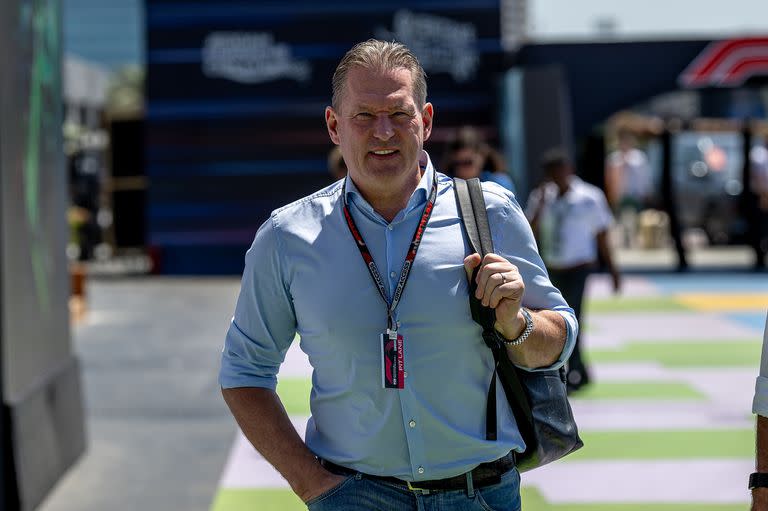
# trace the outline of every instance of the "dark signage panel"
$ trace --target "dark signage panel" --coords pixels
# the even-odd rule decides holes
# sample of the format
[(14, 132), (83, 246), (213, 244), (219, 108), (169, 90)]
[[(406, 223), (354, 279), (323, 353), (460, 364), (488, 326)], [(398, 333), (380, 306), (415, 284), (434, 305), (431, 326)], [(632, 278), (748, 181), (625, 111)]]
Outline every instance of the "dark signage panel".
[(661, 41), (639, 42), (538, 44), (524, 46), (518, 55), (518, 65), (530, 69), (552, 66), (559, 66), (562, 70), (569, 92), (569, 100), (572, 110), (574, 137), (579, 138), (584, 137), (609, 116), (622, 108), (627, 108), (661, 93), (671, 92), (681, 88), (680, 79), (685, 69), (710, 42), (702, 40), (690, 41)]
[(3, 461), (2, 485), (4, 509), (33, 509), (84, 449), (84, 432), (77, 360), (73, 357), (69, 334), (68, 298), (69, 290), (66, 255), (66, 178), (62, 146), (61, 51), (60, 0), (4, 0), (0, 5), (0, 124), (0, 363), (3, 409), (0, 439)]
[(332, 146), (324, 124), (324, 107), (330, 103), (332, 73), (343, 54), (355, 43), (373, 37), (404, 42), (418, 55), (428, 75), (428, 99), (436, 106), (435, 132), (426, 149), (437, 151), (448, 129), (468, 123), (492, 131), (496, 121), (495, 86), (501, 66), (499, 1), (361, 1), (232, 2), (210, 1), (190, 2), (147, 0), (146, 18), (148, 38), (146, 158), (150, 187), (148, 197), (148, 242), (160, 255), (161, 271), (168, 273), (240, 273), (244, 253), (257, 229), (273, 209), (331, 183), (325, 159)]

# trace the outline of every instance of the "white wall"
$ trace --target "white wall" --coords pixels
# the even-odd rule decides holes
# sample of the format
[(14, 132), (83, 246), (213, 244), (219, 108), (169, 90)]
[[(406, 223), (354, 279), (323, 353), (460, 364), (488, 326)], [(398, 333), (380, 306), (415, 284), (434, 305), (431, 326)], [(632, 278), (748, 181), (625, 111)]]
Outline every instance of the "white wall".
[(597, 25), (600, 20), (612, 20), (615, 28), (613, 36), (619, 39), (673, 39), (712, 38), (740, 35), (768, 35), (768, 0), (730, 0), (726, 1), (702, 0), (529, 0), (529, 35), (532, 41), (597, 39), (599, 34)]

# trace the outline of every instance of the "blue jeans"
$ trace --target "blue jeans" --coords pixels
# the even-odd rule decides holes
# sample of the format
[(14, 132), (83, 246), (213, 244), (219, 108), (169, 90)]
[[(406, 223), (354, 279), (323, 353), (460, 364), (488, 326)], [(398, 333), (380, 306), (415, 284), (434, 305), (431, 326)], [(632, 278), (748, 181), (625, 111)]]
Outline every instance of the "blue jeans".
[(463, 490), (443, 491), (410, 490), (405, 486), (366, 477), (361, 474), (348, 476), (341, 484), (310, 500), (307, 504), (309, 511), (521, 511), (520, 490), (520, 475), (515, 467), (501, 476), (501, 483), (480, 488), (469, 487)]

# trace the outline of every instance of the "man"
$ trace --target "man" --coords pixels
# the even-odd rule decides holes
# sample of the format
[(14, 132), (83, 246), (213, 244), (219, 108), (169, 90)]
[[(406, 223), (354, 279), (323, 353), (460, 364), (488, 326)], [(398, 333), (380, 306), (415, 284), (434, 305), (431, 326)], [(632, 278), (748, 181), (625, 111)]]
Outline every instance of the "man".
[(618, 149), (607, 156), (606, 177), (606, 186), (609, 203), (618, 211), (626, 207), (630, 207), (636, 211), (642, 209), (646, 204), (652, 192), (651, 168), (645, 153), (637, 147), (637, 141), (633, 134), (626, 130), (620, 130), (618, 134)]
[[(531, 192), (526, 209), (533, 230), (540, 244), (542, 256), (547, 266), (551, 280), (574, 310), (579, 322), (581, 318), (582, 303), (587, 277), (598, 263), (598, 250), (612, 276), (614, 292), (620, 292), (621, 278), (614, 264), (608, 240), (608, 230), (612, 223), (612, 216), (605, 197), (601, 190), (583, 181), (574, 175), (574, 171), (566, 152), (558, 147), (546, 152), (542, 160), (542, 168), (547, 180), (539, 187)], [(581, 354), (580, 335), (568, 362), (567, 379), (569, 390), (574, 391), (589, 383), (591, 375)]]
[[(313, 510), (361, 510), (472, 509), (516, 510), (520, 508), (519, 479), (512, 452), (524, 447), (509, 408), (499, 404), (498, 441), (485, 441), (485, 405), (494, 360), (469, 312), (467, 274), (481, 263), (479, 254), (468, 255), (450, 179), (436, 172), (422, 146), (432, 131), (433, 106), (426, 102), (425, 73), (412, 53), (401, 44), (371, 40), (354, 46), (339, 63), (333, 78), (333, 101), (324, 113), (331, 140), (340, 147), (348, 169), (348, 178), (274, 212), (261, 227), (247, 256), (240, 295), (224, 347), (220, 379), (225, 399), (243, 432), (258, 451), (282, 474), (296, 494)], [(528, 324), (535, 326), (529, 338), (507, 350), (514, 363), (530, 368), (558, 366), (567, 358), (578, 328), (573, 313), (547, 278), (525, 219), (511, 196), (498, 186), (488, 185), (486, 199), (499, 256), (489, 253), (477, 275), (479, 299), (496, 310), (498, 335), (519, 341)], [(274, 389), (279, 368), (296, 332), (313, 368), (311, 411), (304, 442), (296, 433)]]
[(751, 476), (749, 486), (752, 492), (752, 511), (768, 511), (768, 318), (767, 316), (764, 334), (760, 373), (756, 383), (756, 389), (753, 404), (753, 411), (757, 416), (756, 473)]
[(605, 186), (608, 202), (619, 217), (624, 245), (628, 247), (633, 247), (637, 245), (638, 214), (647, 208), (652, 195), (653, 187), (650, 164), (644, 151), (638, 148), (635, 136), (627, 130), (620, 130), (618, 134), (618, 149), (606, 157), (605, 180)]
[(751, 189), (758, 197), (759, 205), (762, 210), (768, 210), (768, 147), (761, 145), (756, 145), (750, 150), (751, 174)]
[(758, 252), (757, 257), (764, 257), (768, 249), (768, 147), (764, 143), (753, 147), (750, 152), (751, 172), (751, 190), (757, 197), (758, 204), (757, 219), (758, 228), (757, 232), (762, 250)]
[[(458, 130), (455, 136), (447, 143), (447, 153), (444, 157), (444, 170), (448, 175), (465, 179), (478, 178), (482, 181), (493, 181), (515, 194), (515, 188), (512, 180), (506, 170), (502, 156), (484, 141), (481, 133), (476, 129), (470, 126), (464, 126)], [(499, 167), (493, 168), (489, 163), (493, 163)]]
[(334, 145), (328, 155), (328, 170), (331, 177), (334, 181), (342, 179), (347, 175), (347, 168), (340, 150), (338, 146)]

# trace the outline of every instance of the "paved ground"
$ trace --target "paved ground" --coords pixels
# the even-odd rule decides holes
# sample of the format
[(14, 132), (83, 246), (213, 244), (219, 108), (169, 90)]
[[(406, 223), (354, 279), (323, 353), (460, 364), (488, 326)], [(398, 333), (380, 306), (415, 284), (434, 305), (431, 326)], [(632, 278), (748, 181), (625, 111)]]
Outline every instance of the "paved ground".
[[(749, 412), (768, 300), (768, 274), (704, 274), (629, 276), (625, 292), (619, 300), (611, 297), (604, 278), (592, 278), (585, 338), (595, 370), (596, 385), (574, 400), (574, 409), (587, 446), (564, 462), (524, 475), (524, 509), (566, 511), (608, 510), (717, 511), (743, 510), (747, 501), (746, 476), (752, 469), (753, 419)], [(242, 440), (221, 401), (216, 383), (218, 354), (237, 291), (237, 279), (102, 279), (88, 285), (90, 310), (74, 331), (75, 345), (84, 369), (90, 449), (40, 508), (44, 511), (166, 509), (225, 511), (302, 509), (279, 476)], [(308, 414), (307, 394), (309, 370), (300, 349), (291, 350), (278, 388), (299, 432)]]
[(208, 511), (236, 426), (221, 399), (216, 379), (223, 336), (229, 323), (239, 283), (236, 279), (191, 279), (135, 278), (92, 281), (87, 290), (88, 310), (73, 331), (75, 349), (82, 363), (89, 447), (79, 463), (67, 474), (41, 507), (41, 511), (106, 511), (165, 510)]

